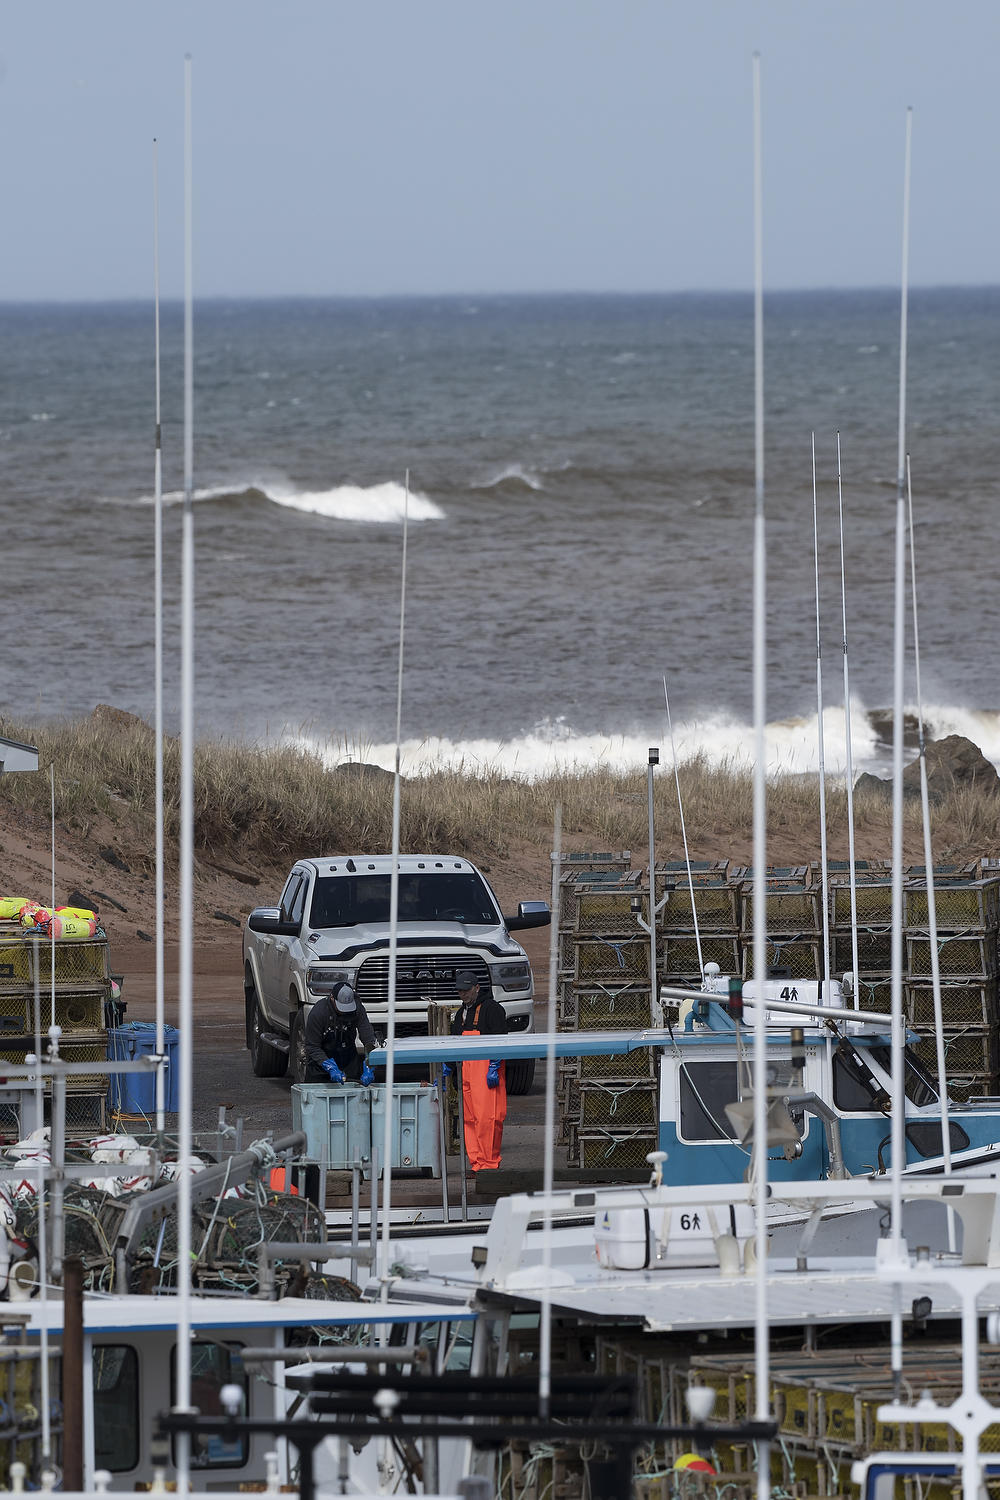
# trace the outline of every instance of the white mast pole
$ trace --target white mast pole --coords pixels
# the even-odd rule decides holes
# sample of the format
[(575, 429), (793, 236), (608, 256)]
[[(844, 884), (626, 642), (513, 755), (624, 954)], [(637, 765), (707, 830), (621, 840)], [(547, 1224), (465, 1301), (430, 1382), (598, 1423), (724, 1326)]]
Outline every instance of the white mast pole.
[(540, 1311), (539, 1406), (539, 1418), (547, 1420), (550, 1410), (551, 1380), (551, 1293), (552, 1213), (551, 1199), (554, 1188), (555, 1099), (556, 1073), (555, 1036), (557, 1028), (557, 1003), (562, 803), (557, 801), (554, 814), (554, 839), (552, 857), (550, 955), (547, 1028), (545, 1126), (543, 1169), (543, 1186), (544, 1200), (542, 1297)]
[[(180, 867), (179, 1061), (178, 1198), (176, 1411), (188, 1412), (191, 1408), (191, 1192), (189, 1167), (192, 1120), (193, 844), (194, 592), (193, 483), (193, 329), (192, 60), (189, 54), (184, 59), (184, 497), (182, 548)], [(184, 1433), (177, 1436), (177, 1493), (190, 1492), (190, 1437)]]
[(818, 747), (822, 890), (823, 910), (823, 964), (824, 998), (829, 1001), (830, 961), (830, 939), (826, 792), (825, 777), (824, 700), (823, 692), (818, 543), (818, 516), (815, 433), (812, 432), (812, 471), (814, 547), (818, 727)]
[[(163, 698), (162, 539), (161, 400), (159, 261), (158, 236), (158, 147), (154, 138), (153, 168), (154, 184), (154, 301), (155, 391), (154, 508), (155, 553), (154, 616), (154, 711), (155, 745), (156, 973), (155, 1015), (156, 1025), (155, 1048), (158, 1057), (164, 1053), (164, 885), (163, 798)], [(165, 1081), (163, 1064), (157, 1068), (155, 1083), (156, 1128), (162, 1151), (164, 1129)]]
[(846, 778), (848, 822), (852, 955), (854, 982), (853, 1004), (856, 1010), (860, 1007), (856, 869), (855, 864), (855, 835), (853, 789), (853, 760), (846, 597), (846, 576), (841, 454), (841, 436), (838, 430), (837, 439), (838, 483), (843, 637), (844, 705), (846, 746)]
[[(910, 561), (916, 690), (917, 701), (923, 837), (927, 886), (929, 941), (931, 960), (937, 1068), (942, 1122), (942, 1150), (945, 1176), (952, 1173), (950, 1132), (943, 1022), (943, 1013), (937, 930), (933, 861), (921, 686), (917, 596), (915, 573), (915, 548), (909, 454), (906, 460), (907, 504), (910, 545)], [(954, 1209), (948, 1207), (949, 1249), (953, 1253), (956, 1247)]]
[[(757, 1421), (770, 1420), (769, 1338), (766, 1272), (767, 1242), (767, 1064), (766, 1013), (763, 1000), (767, 976), (766, 873), (767, 840), (766, 729), (766, 557), (764, 479), (762, 193), (761, 86), (759, 53), (753, 56), (754, 219), (755, 514), (753, 568), (753, 687), (755, 742), (755, 760), (753, 804), (754, 900), (753, 967), (757, 998), (754, 1033), (754, 1152), (756, 1187), (755, 1403)], [(763, 1441), (759, 1447), (757, 1490), (759, 1500), (771, 1500), (770, 1445)]]
[[(904, 178), (900, 335), (896, 536), (895, 549), (892, 844), (891, 1014), (892, 1104), (891, 1129), (891, 1214), (893, 1257), (900, 1262), (905, 1254), (902, 1226), (901, 1172), (905, 1157), (905, 1109), (902, 1002), (903, 809), (906, 523), (905, 460), (909, 225), (912, 110), (907, 110), (906, 122)], [(902, 1320), (900, 1283), (895, 1283), (891, 1327), (891, 1359), (895, 1399), (899, 1400), (902, 1378)]]
[[(390, 882), (390, 923), (386, 1057), (384, 1133), (383, 1157), (381, 1301), (388, 1302), (390, 1261), (390, 1223), (393, 1121), (394, 1055), (396, 1019), (396, 974), (397, 956), (401, 780), (401, 720), (404, 656), (405, 609), (408, 525), (409, 469), (405, 480), (398, 661), (395, 765), (392, 828), (392, 860)], [(385, 1340), (388, 1341), (388, 1325), (385, 1325)]]
[(679, 772), (665, 675), (663, 676), (663, 686), (668, 727), (674, 771), (675, 783), (685, 860), (687, 871), (693, 921), (698, 959), (699, 971), (704, 975), (704, 969), (693, 882), (679, 778)]
[[(37, 1228), (39, 1307), (40, 1315), (40, 1383), (42, 1440), (41, 1445), (42, 1470), (51, 1472), (51, 1426), (48, 1315), (48, 1263), (46, 1221), (46, 1165), (43, 1139), (40, 1143), (36, 1164), (38, 1174), (37, 1193)], [(35, 1024), (35, 1056), (39, 1069), (42, 1061), (42, 1037), (40, 983), (40, 943), (36, 932), (33, 941)], [(44, 1085), (40, 1069), (35, 1075), (36, 1128), (42, 1129), (44, 1121)]]

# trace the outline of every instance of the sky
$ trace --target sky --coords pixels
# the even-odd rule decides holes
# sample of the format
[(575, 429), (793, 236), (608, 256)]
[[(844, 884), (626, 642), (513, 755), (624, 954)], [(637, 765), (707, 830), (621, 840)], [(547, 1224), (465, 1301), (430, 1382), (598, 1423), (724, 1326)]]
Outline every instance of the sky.
[(762, 53), (766, 286), (772, 288), (887, 285), (898, 282), (905, 109), (914, 106), (912, 279), (916, 285), (996, 283), (999, 257), (1000, 5), (985, 0), (549, 0), (172, 0), (164, 6), (125, 0), (7, 0), (0, 11), (0, 301), (146, 298), (152, 287), (152, 139), (159, 140), (163, 290), (168, 297), (181, 291), (183, 54), (194, 57), (195, 283), (197, 296), (376, 296), (397, 294), (670, 291), (747, 288), (752, 274), (751, 55)]

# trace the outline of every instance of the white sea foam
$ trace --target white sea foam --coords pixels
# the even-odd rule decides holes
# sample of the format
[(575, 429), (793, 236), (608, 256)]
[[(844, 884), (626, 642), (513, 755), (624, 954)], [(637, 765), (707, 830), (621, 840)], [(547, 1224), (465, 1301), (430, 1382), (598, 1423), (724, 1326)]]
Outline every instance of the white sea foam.
[[(367, 488), (347, 484), (325, 491), (297, 492), (270, 486), (265, 489), (268, 498), (282, 506), (338, 520), (379, 523), (402, 522), (406, 500), (404, 487), (394, 480)], [(427, 497), (410, 490), (408, 511), (410, 520), (435, 520), (444, 518), (444, 511)]]
[[(559, 771), (584, 771), (600, 767), (629, 771), (646, 765), (649, 746), (659, 745), (663, 767), (672, 765), (669, 736), (662, 722), (644, 731), (621, 734), (581, 733), (561, 720), (541, 722), (529, 731), (506, 740), (483, 738), (453, 740), (445, 736), (405, 740), (401, 748), (403, 775), (418, 776), (448, 769), (478, 774), (489, 772), (531, 781)], [(753, 767), (753, 726), (719, 714), (673, 725), (678, 762), (701, 756), (709, 765)], [(814, 774), (818, 771), (817, 714), (769, 723), (766, 737), (768, 774)], [(1000, 769), (1000, 713), (935, 707), (926, 710), (928, 729), (936, 738), (948, 733), (966, 734)], [(866, 770), (887, 776), (889, 752), (873, 728), (862, 703), (852, 701), (852, 749), (855, 775)], [(339, 740), (325, 744), (313, 739), (298, 740), (332, 765), (356, 759), (392, 770), (395, 758), (394, 744)], [(844, 709), (837, 707), (824, 710), (824, 745), (828, 776), (843, 777), (848, 763)]]
[[(368, 487), (344, 485), (321, 491), (298, 491), (291, 486), (268, 481), (246, 480), (194, 489), (193, 500), (201, 502), (227, 497), (240, 497), (254, 493), (284, 507), (339, 520), (383, 524), (403, 521), (406, 490), (395, 480)], [(426, 496), (411, 490), (409, 498), (409, 518), (414, 521), (444, 519), (445, 512)], [(145, 495), (129, 500), (102, 496), (102, 503), (145, 506), (154, 504), (153, 495)], [(183, 491), (170, 491), (163, 494), (164, 505), (176, 505), (184, 500)]]

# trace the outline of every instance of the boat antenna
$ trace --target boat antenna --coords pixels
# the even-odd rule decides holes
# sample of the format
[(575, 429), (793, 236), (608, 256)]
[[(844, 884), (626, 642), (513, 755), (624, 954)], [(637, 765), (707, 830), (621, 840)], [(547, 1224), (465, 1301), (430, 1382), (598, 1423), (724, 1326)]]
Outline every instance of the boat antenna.
[(813, 505), (817, 689), (818, 721), (817, 734), (818, 748), (822, 895), (823, 909), (823, 962), (822, 969), (824, 998), (829, 1002), (830, 966), (829, 876), (828, 865), (826, 788), (825, 775), (824, 702), (823, 692), (818, 539), (818, 512), (815, 431), (812, 435), (812, 483)]
[(554, 835), (552, 856), (550, 947), (549, 957), (545, 1119), (543, 1178), (544, 1207), (543, 1214), (543, 1267), (540, 1315), (539, 1386), (539, 1418), (546, 1421), (549, 1417), (551, 1388), (551, 1284), (552, 1244), (552, 1196), (554, 1189), (554, 1157), (556, 1065), (555, 1036), (557, 1028), (557, 993), (559, 942), (559, 915), (561, 854), (562, 802), (557, 800), (554, 812)]
[[(46, 1210), (46, 1155), (43, 1135), (36, 1158), (38, 1175), (37, 1194), (37, 1232), (39, 1309), (40, 1313), (40, 1385), (42, 1437), (41, 1450), (44, 1470), (51, 1470), (51, 1431), (48, 1302), (48, 1268)], [(36, 1125), (40, 1130), (44, 1122), (44, 1084), (40, 1067), (42, 1060), (42, 1039), (40, 981), (40, 944), (36, 930), (33, 940), (35, 1021), (35, 1059), (38, 1069), (35, 1075), (35, 1113)]]
[[(909, 234), (912, 109), (908, 107), (906, 117), (904, 172), (899, 379), (897, 490), (895, 553), (893, 731), (891, 966), (891, 1218), (893, 1259), (899, 1264), (904, 1256), (901, 1177), (905, 1148), (902, 993), (904, 679), (906, 619), (905, 602), (906, 538), (907, 520), (905, 459)], [(891, 1359), (894, 1399), (900, 1400), (902, 1377), (902, 1284), (894, 1282), (891, 1327)]]
[[(155, 965), (155, 1050), (158, 1058), (164, 1054), (164, 882), (163, 783), (163, 618), (161, 411), (159, 252), (158, 221), (158, 145), (153, 140), (154, 286), (155, 401), (154, 488), (154, 717), (155, 739), (155, 900), (156, 942)], [(156, 1127), (161, 1152), (165, 1127), (165, 1073), (162, 1061), (155, 1071), (155, 1091)]]
[(838, 487), (843, 638), (844, 706), (846, 747), (846, 776), (852, 952), (853, 1002), (855, 1010), (860, 1008), (856, 870), (855, 859), (855, 836), (853, 786), (853, 760), (846, 597), (846, 577), (841, 452), (841, 436), (838, 430), (837, 438)]
[[(767, 1128), (767, 1057), (766, 1012), (763, 1002), (767, 977), (766, 868), (767, 843), (766, 730), (766, 550), (764, 495), (764, 426), (761, 81), (759, 52), (753, 54), (754, 232), (754, 374), (755, 396), (755, 509), (753, 567), (753, 690), (755, 745), (753, 808), (753, 894), (754, 898), (753, 967), (757, 1000), (754, 1030), (754, 1139), (756, 1234), (755, 1359), (755, 1397), (757, 1421), (770, 1420), (769, 1335), (766, 1280), (768, 1171)], [(765, 1440), (759, 1447), (757, 1490), (759, 1500), (771, 1500), (770, 1446)]]
[[(937, 927), (933, 861), (921, 687), (918, 618), (910, 459), (907, 453), (906, 462), (907, 505), (910, 547), (910, 566), (920, 774), (924, 854), (925, 861), (937, 1069), (941, 1113), (942, 1151), (945, 1176), (952, 1173), (951, 1147), (943, 1022), (943, 1013)], [(954, 1211), (949, 1206), (949, 1251), (955, 1251)]]
[[(392, 856), (390, 880), (390, 934), (389, 938), (385, 1094), (383, 1161), (381, 1301), (388, 1302), (390, 1261), (390, 1225), (395, 1035), (396, 1027), (396, 966), (397, 962), (401, 780), (401, 719), (403, 682), (409, 487), (409, 472), (407, 468), (405, 479), (399, 627), (395, 759), (392, 823)], [(388, 1343), (390, 1328), (385, 1324), (384, 1339)]]
[[(193, 853), (194, 825), (193, 781), (194, 627), (193, 448), (192, 58), (186, 54), (184, 61), (184, 491), (182, 544), (180, 798), (179, 1019), (178, 1218), (177, 1289), (177, 1355), (176, 1412), (191, 1412), (191, 1178), (188, 1166), (191, 1152), (192, 1104)], [(177, 1493), (186, 1494), (190, 1488), (190, 1436), (178, 1432), (176, 1457)]]
[(55, 929), (56, 881), (56, 839), (54, 773), (54, 762), (50, 762), (50, 810), (51, 832), (51, 914), (52, 918), (49, 923), (50, 951), (50, 1034), (56, 1024), (55, 1001), (55, 973), (56, 969), (55, 954), (56, 944)]
[(692, 871), (688, 845), (679, 776), (679, 772), (665, 674), (662, 678), (668, 728), (673, 762), (675, 783), (683, 845), (688, 881), (695, 938), (697, 950), (699, 972), (704, 974), (702, 950), (695, 900)]

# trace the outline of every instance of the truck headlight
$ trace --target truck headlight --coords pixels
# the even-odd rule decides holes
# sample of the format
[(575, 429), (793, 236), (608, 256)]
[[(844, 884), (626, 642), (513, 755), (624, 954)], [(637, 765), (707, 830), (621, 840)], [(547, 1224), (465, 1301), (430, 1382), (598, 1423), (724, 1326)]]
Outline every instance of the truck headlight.
[(306, 984), (310, 994), (317, 996), (331, 993), (338, 985), (345, 982), (352, 983), (353, 976), (350, 971), (325, 967), (312, 967), (307, 970), (306, 979)]
[(527, 962), (523, 961), (518, 963), (490, 964), (493, 981), (505, 991), (510, 992), (524, 991), (530, 988), (531, 982), (530, 966)]

